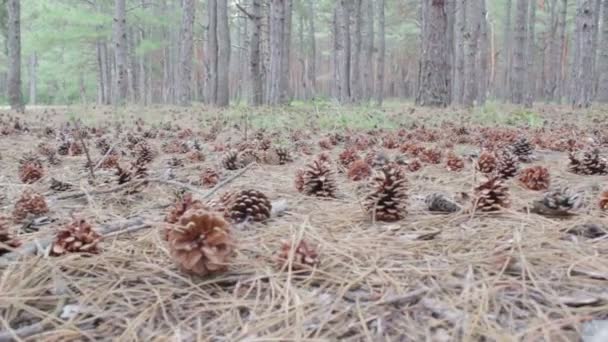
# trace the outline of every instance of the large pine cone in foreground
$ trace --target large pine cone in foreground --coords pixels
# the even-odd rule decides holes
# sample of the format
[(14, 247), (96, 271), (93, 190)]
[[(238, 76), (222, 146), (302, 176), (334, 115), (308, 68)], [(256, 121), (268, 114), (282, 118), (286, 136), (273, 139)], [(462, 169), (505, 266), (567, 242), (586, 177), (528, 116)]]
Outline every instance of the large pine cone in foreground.
[(506, 208), (510, 207), (510, 203), (508, 187), (504, 185), (500, 179), (495, 177), (484, 181), (484, 182), (475, 189), (475, 197), (473, 201), (475, 209), (485, 212), (497, 211)]
[(286, 241), (283, 242), (278, 256), (279, 268), (286, 268), (290, 263), (290, 253), (293, 248), (293, 258), (291, 264), (291, 269), (294, 271), (300, 271), (312, 269), (319, 264), (318, 254), (316, 250), (305, 241), (301, 240), (294, 248), (290, 242)]
[(2, 245), (7, 246), (11, 248), (15, 248), (19, 246), (20, 242), (11, 235), (9, 230), (8, 219), (0, 216), (0, 256), (10, 251)]
[(366, 197), (364, 201), (364, 206), (368, 213), (377, 220), (390, 222), (402, 219), (406, 215), (407, 188), (406, 179), (403, 170), (398, 166), (390, 163), (375, 174), (370, 183), (371, 192)]
[(261, 222), (270, 218), (272, 206), (266, 195), (259, 191), (253, 190), (244, 190), (232, 197), (231, 203), (229, 203), (227, 215), (229, 216), (231, 220), (238, 223), (243, 222), (249, 219), (257, 222)]
[(83, 253), (98, 254), (100, 251), (98, 244), (101, 241), (102, 237), (92, 229), (91, 225), (87, 223), (84, 219), (76, 219), (66, 227), (58, 232), (51, 249), (51, 256), (57, 256), (69, 253)]
[(221, 215), (211, 212), (203, 210), (189, 210), (180, 218), (179, 226), (169, 231), (168, 236), (169, 249), (172, 257), (182, 271), (191, 274), (202, 276), (215, 273), (220, 273), (226, 271), (233, 254), (233, 243), (230, 230), (230, 225)]

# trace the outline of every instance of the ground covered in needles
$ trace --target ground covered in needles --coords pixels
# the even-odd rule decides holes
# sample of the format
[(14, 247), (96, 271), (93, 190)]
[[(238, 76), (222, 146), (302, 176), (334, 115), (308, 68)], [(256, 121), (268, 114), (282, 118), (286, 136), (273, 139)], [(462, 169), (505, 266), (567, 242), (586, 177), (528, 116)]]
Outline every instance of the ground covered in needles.
[(20, 338), (29, 341), (137, 340), (156, 341), (320, 340), (425, 341), (576, 341), (589, 332), (590, 323), (608, 319), (608, 192), (608, 164), (602, 155), (608, 151), (608, 127), (602, 109), (574, 112), (562, 107), (540, 107), (530, 111), (498, 106), (472, 110), (425, 110), (405, 104), (389, 104), (386, 109), (337, 107), (324, 103), (275, 109), (234, 108), (224, 111), (198, 107), (113, 110), (109, 108), (36, 108), (19, 117), (4, 111), (0, 120), (0, 341)]

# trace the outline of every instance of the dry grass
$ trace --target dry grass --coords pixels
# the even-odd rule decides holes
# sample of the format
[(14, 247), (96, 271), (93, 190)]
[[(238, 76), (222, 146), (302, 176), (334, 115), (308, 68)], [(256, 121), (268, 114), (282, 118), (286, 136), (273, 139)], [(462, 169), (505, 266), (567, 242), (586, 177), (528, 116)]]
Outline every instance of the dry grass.
[[(510, 180), (513, 208), (497, 214), (485, 215), (462, 212), (445, 216), (427, 213), (422, 199), (431, 192), (470, 192), (478, 176), (470, 162), (461, 173), (446, 172), (444, 165), (428, 166), (409, 176), (410, 212), (405, 220), (391, 224), (373, 223), (361, 208), (355, 185), (340, 174), (340, 199), (324, 200), (300, 196), (293, 188), (294, 172), (309, 159), (299, 155), (294, 163), (283, 166), (257, 165), (225, 189), (256, 188), (275, 200), (287, 200), (289, 210), (264, 224), (251, 224), (233, 229), (239, 249), (228, 274), (200, 279), (181, 274), (171, 260), (160, 229), (167, 206), (174, 202), (173, 187), (155, 182), (136, 195), (114, 193), (64, 200), (47, 190), (51, 177), (72, 182), (86, 193), (115, 186), (102, 181), (112, 176), (97, 170), (98, 186), (88, 184), (84, 156), (63, 158), (63, 165), (48, 170), (48, 176), (31, 187), (46, 194), (54, 223), (42, 227), (38, 232), (21, 232), (20, 238), (26, 242), (50, 235), (73, 214), (82, 215), (97, 226), (141, 216), (153, 228), (106, 238), (101, 255), (88, 256), (70, 255), (54, 258), (39, 256), (24, 257), (0, 269), (0, 337), (41, 321), (44, 327), (26, 341), (122, 340), (165, 341), (278, 341), (297, 340), (406, 341), (578, 341), (584, 321), (608, 318), (608, 237), (590, 239), (564, 233), (578, 223), (608, 223), (597, 208), (596, 198), (608, 178), (578, 176), (566, 172), (567, 158), (565, 153), (541, 152), (537, 163), (549, 167), (554, 185), (568, 185), (585, 193), (585, 209), (573, 218), (555, 220), (521, 210), (542, 194), (527, 190)], [(34, 133), (0, 137), (2, 164), (0, 171), (1, 213), (10, 214), (12, 205), (25, 186), (18, 182), (16, 157), (34, 148), (40, 140)], [(307, 276), (277, 269), (275, 257), (282, 241), (304, 238), (318, 246), (322, 264)], [(207, 153), (207, 161), (174, 170), (178, 180), (185, 183), (197, 180), (201, 169), (218, 163), (219, 153)], [(151, 177), (162, 177), (168, 156), (162, 155), (152, 163)], [(227, 128), (220, 138), (243, 133), (242, 117), (236, 115), (240, 130)], [(545, 120), (559, 110), (543, 108)], [(102, 120), (117, 118), (115, 114), (97, 113)], [(57, 315), (69, 308), (77, 309), (72, 315)], [(396, 118), (404, 109), (383, 114)], [(458, 146), (459, 151), (475, 149), (470, 146)], [(572, 114), (559, 114), (561, 119), (572, 118)], [(29, 117), (35, 127), (34, 114)]]

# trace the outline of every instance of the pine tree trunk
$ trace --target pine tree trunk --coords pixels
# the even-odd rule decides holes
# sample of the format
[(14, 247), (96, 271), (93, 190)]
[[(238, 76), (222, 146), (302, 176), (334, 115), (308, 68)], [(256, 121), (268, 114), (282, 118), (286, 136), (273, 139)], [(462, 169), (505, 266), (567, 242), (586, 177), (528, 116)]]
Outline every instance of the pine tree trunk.
[(516, 16), (515, 29), (513, 59), (511, 81), (511, 101), (515, 104), (523, 104), (524, 100), (525, 86), (526, 64), (525, 60), (526, 54), (527, 23), (528, 15), (528, 0), (517, 0), (516, 7)]
[(385, 0), (378, 0), (378, 15), (379, 37), (378, 49), (377, 68), (376, 92), (375, 96), (377, 106), (382, 106), (384, 98), (385, 63), (386, 47), (385, 20)]
[(264, 84), (261, 66), (261, 43), (260, 39), (262, 27), (262, 0), (252, 0), (252, 7), (251, 33), (250, 46), (250, 66), (252, 95), (252, 104), (258, 106), (263, 104), (264, 96)]
[(206, 101), (210, 104), (216, 104), (218, 95), (218, 19), (217, 2), (223, 0), (208, 0), (207, 5), (208, 22), (207, 35), (207, 39), (206, 68), (207, 72), (206, 87), (207, 92), (206, 97)]
[(276, 105), (281, 102), (281, 77), (283, 57), (282, 55), (285, 51), (282, 45), (283, 41), (283, 32), (285, 20), (285, 0), (271, 0), (270, 5), (270, 13), (271, 17), (270, 22), (270, 81), (269, 104)]
[(574, 108), (585, 108), (590, 106), (593, 92), (593, 61), (595, 54), (593, 50), (593, 23), (594, 17), (593, 10), (594, 8), (592, 0), (577, 0), (576, 31), (574, 50), (579, 52), (573, 63), (573, 77), (571, 87), (571, 103)]
[(217, 43), (218, 47), (217, 62), (217, 99), (216, 106), (225, 107), (229, 105), (230, 94), (229, 89), (229, 82), (230, 60), (231, 53), (230, 36), (228, 20), (228, 0), (217, 0)]
[(603, 4), (601, 20), (602, 33), (601, 34), (601, 41), (599, 44), (599, 58), (598, 63), (599, 83), (597, 98), (598, 101), (604, 103), (608, 103), (608, 1), (604, 1)]
[(354, 0), (353, 4), (355, 25), (354, 32), (353, 46), (354, 50), (352, 53), (351, 82), (351, 96), (353, 102), (359, 102), (362, 100), (363, 90), (362, 79), (361, 75), (362, 71), (361, 59), (362, 47), (362, 31), (363, 27), (362, 8), (362, 0)]
[(480, 30), (481, 10), (479, 6), (481, 0), (470, 0), (466, 2), (466, 14), (467, 20), (466, 22), (465, 45), (464, 78), (464, 84), (463, 105), (469, 107), (473, 106), (477, 98), (478, 84), (477, 74), (479, 73), (477, 59), (479, 35)]
[(363, 60), (363, 79), (364, 91), (363, 100), (368, 103), (373, 94), (374, 84), (373, 62), (374, 42), (374, 0), (364, 0), (366, 6), (365, 9), (366, 14), (364, 23), (365, 31), (363, 43), (364, 56)]
[(307, 0), (307, 8), (309, 20), (308, 31), (308, 39), (310, 43), (310, 52), (308, 62), (308, 79), (310, 87), (310, 91), (313, 98), (316, 94), (316, 61), (317, 55), (316, 51), (315, 22), (315, 13), (314, 9), (313, 0)]
[(535, 58), (536, 54), (535, 35), (536, 11), (536, 1), (531, 1), (529, 6), (528, 35), (528, 42), (526, 55), (527, 67), (526, 93), (525, 104), (526, 107), (532, 107), (535, 98), (536, 88)]
[(478, 69), (477, 78), (477, 105), (484, 105), (490, 88), (490, 55), (491, 57), (489, 32), (487, 16), (487, 7), (486, 0), (479, 0), (480, 12), (479, 41), (479, 46), (477, 58)]
[(285, 104), (289, 102), (291, 96), (290, 93), (290, 72), (291, 50), (291, 39), (292, 17), (293, 10), (292, 9), (292, 0), (283, 0), (283, 7), (284, 16), (283, 27), (281, 31), (281, 45), (282, 50), (280, 68), (280, 94), (279, 100), (281, 104)]
[(116, 67), (116, 88), (115, 105), (125, 105), (126, 103), (128, 92), (128, 82), (127, 59), (127, 35), (126, 12), (126, 0), (115, 0), (114, 29), (114, 44)]
[(464, 99), (464, 88), (465, 74), (464, 70), (465, 66), (465, 44), (466, 22), (466, 9), (465, 0), (452, 0), (455, 1), (454, 26), (455, 24), (454, 33), (454, 68), (453, 75), (454, 75), (452, 88), (452, 101), (457, 104), (462, 104)]
[(559, 21), (558, 10), (560, 7), (560, 0), (555, 0), (551, 3), (550, 22), (547, 30), (548, 34), (547, 40), (548, 42), (547, 53), (546, 57), (547, 61), (545, 80), (545, 85), (543, 90), (546, 104), (555, 100), (559, 75), (559, 59), (561, 52), (560, 46), (561, 44), (558, 36), (559, 26)]
[(593, 70), (592, 76), (593, 80), (593, 89), (592, 100), (596, 95), (597, 87), (599, 80), (599, 74), (597, 68), (598, 51), (599, 37), (599, 27), (601, 12), (601, 8), (602, 0), (595, 0), (594, 6), (593, 27), (593, 46), (592, 50), (594, 51), (593, 60), (592, 58), (593, 64), (592, 70)]
[(564, 80), (566, 72), (565, 67), (566, 63), (565, 62), (566, 57), (565, 53), (567, 46), (567, 34), (566, 36), (567, 24), (568, 0), (561, 0), (562, 4), (559, 19), (559, 61), (558, 59), (559, 67), (559, 74), (557, 78), (557, 91), (556, 89), (557, 97), (557, 103), (561, 103), (562, 99), (566, 93), (565, 86), (565, 80)]
[(502, 56), (503, 71), (502, 74), (502, 86), (501, 90), (502, 98), (507, 99), (510, 95), (510, 82), (512, 66), (512, 28), (512, 0), (506, 0), (505, 3), (504, 15), (505, 21), (503, 33), (503, 49), (501, 54)]
[(350, 20), (348, 0), (339, 0), (337, 4), (336, 17), (336, 70), (337, 95), (340, 103), (346, 103), (350, 101), (350, 35), (349, 24)]
[(179, 54), (180, 58), (178, 71), (177, 84), (177, 94), (178, 104), (182, 106), (189, 106), (192, 99), (191, 97), (192, 91), (191, 89), (192, 79), (193, 52), (194, 48), (193, 39), (194, 37), (193, 32), (195, 16), (195, 0), (184, 0), (183, 2), (180, 39), (180, 49)]
[(21, 75), (21, 29), (20, 25), (21, 21), (20, 0), (7, 0), (8, 24), (7, 23), (8, 29), (7, 33), (8, 35), (7, 43), (8, 49), (8, 93), (9, 103), (12, 109), (20, 112), (24, 112), (24, 105), (22, 97), (21, 84), (22, 84)]
[(105, 57), (102, 55), (102, 51), (101, 42), (98, 40), (96, 43), (97, 60), (98, 70), (98, 99), (97, 104), (101, 105), (106, 103), (105, 90), (105, 65), (104, 61)]
[(434, 0), (430, 2), (422, 2), (421, 56), (419, 71), (419, 87), (417, 99), (417, 104), (423, 106), (437, 106), (444, 107), (449, 104), (450, 70), (450, 57), (449, 53), (447, 8), (445, 0)]

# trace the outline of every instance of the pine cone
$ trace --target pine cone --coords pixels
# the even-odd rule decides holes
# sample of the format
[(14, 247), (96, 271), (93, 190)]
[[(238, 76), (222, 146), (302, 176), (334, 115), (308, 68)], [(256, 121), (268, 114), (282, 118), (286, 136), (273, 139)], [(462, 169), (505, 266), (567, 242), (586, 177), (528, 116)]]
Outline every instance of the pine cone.
[(61, 160), (57, 157), (57, 154), (51, 154), (47, 156), (47, 162), (51, 165), (55, 166), (61, 164)]
[(397, 138), (394, 137), (396, 136), (390, 135), (386, 135), (382, 140), (382, 147), (388, 149), (396, 149), (399, 147), (399, 143)]
[(38, 153), (43, 156), (47, 157), (51, 155), (56, 153), (56, 149), (47, 143), (41, 142), (37, 147)]
[(432, 193), (425, 198), (425, 203), (429, 211), (436, 212), (440, 212), (453, 213), (458, 211), (461, 209), (460, 206), (453, 201), (449, 199), (444, 195), (440, 193)]
[(167, 163), (167, 166), (174, 168), (184, 167), (184, 162), (181, 158), (174, 156), (170, 158), (169, 158), (166, 163)]
[(71, 141), (69, 144), (69, 145), (67, 153), (70, 156), (78, 156), (83, 154), (83, 149), (81, 145), (77, 142), (75, 141)]
[(477, 162), (476, 168), (481, 172), (487, 174), (494, 172), (497, 166), (497, 160), (494, 154), (488, 151), (483, 151), (480, 155)]
[(236, 170), (242, 167), (238, 159), (238, 154), (235, 150), (231, 150), (224, 154), (222, 158), (221, 163), (224, 168), (228, 170)]
[(522, 171), (519, 176), (519, 181), (527, 188), (531, 190), (544, 190), (548, 189), (550, 182), (550, 177), (548, 169), (544, 167), (540, 166), (533, 166), (535, 167), (530, 167), (523, 170)]
[[(286, 241), (283, 242), (278, 257), (278, 264), (281, 269), (288, 269), (291, 263), (291, 270), (298, 272), (299, 271), (305, 271), (315, 267), (319, 264), (318, 254), (314, 248), (302, 239), (300, 242), (296, 244), (294, 249), (290, 242)], [(293, 257), (290, 264), (290, 255), (293, 249)]]
[(279, 161), (279, 165), (283, 165), (294, 161), (291, 155), (291, 154), (287, 148), (278, 147), (274, 149), (276, 154), (278, 155)]
[(272, 206), (266, 195), (256, 190), (244, 190), (237, 194), (231, 201), (227, 214), (233, 222), (238, 223), (243, 222), (249, 219), (256, 222), (261, 222), (266, 220), (270, 217)]
[(321, 155), (310, 164), (307, 165), (303, 171), (297, 173), (296, 178), (296, 188), (305, 194), (320, 197), (335, 197), (336, 187), (336, 183), (333, 171), (330, 164), (323, 155)]
[(381, 169), (385, 166), (390, 163), (390, 158), (386, 152), (382, 150), (376, 151), (371, 150), (367, 155), (366, 154), (365, 161), (374, 169)]
[(253, 149), (245, 149), (238, 154), (238, 162), (240, 165), (239, 169), (255, 162), (260, 162), (262, 161), (262, 157), (259, 152)]
[(57, 154), (64, 156), (68, 155), (70, 149), (71, 143), (69, 140), (65, 140), (60, 142), (57, 148)]
[(228, 269), (228, 265), (233, 254), (233, 242), (231, 238), (230, 225), (223, 217), (217, 214), (203, 210), (189, 210), (181, 216), (178, 227), (170, 230), (168, 234), (168, 240), (170, 252), (172, 257), (182, 271), (191, 274), (203, 276), (210, 274), (224, 272)]
[(108, 156), (104, 158), (100, 165), (100, 168), (105, 170), (112, 169), (116, 168), (118, 166), (119, 162), (120, 159), (118, 155), (108, 155)]
[(96, 141), (95, 146), (102, 155), (106, 155), (110, 149), (111, 147), (110, 143), (108, 141), (105, 137), (101, 137), (103, 138), (100, 138)]
[(195, 149), (187, 154), (187, 158), (192, 162), (204, 162), (205, 160), (206, 159), (204, 154), (200, 151)]
[(211, 168), (206, 168), (202, 173), (200, 177), (200, 181), (203, 187), (207, 188), (211, 188), (215, 186), (219, 181), (220, 177), (218, 173), (215, 169)]
[(19, 177), (22, 182), (27, 184), (31, 184), (37, 181), (43, 177), (44, 173), (44, 168), (42, 163), (38, 157), (32, 153), (28, 153), (21, 158), (19, 162)]
[(520, 161), (525, 162), (531, 162), (531, 157), (533, 153), (533, 147), (531, 143), (524, 137), (522, 137), (510, 146), (510, 148), (514, 155), (518, 157)]
[(407, 142), (403, 144), (402, 144), (400, 148), (401, 152), (408, 155), (408, 156), (415, 157), (419, 156), (425, 149), (425, 148), (415, 143), (411, 142)]
[(8, 219), (0, 216), (0, 256), (4, 254), (9, 252), (10, 250), (5, 247), (14, 248), (19, 247), (21, 243), (15, 238), (10, 234), (9, 228)]
[(482, 182), (482, 184), (475, 188), (475, 197), (473, 202), (475, 209), (485, 212), (497, 211), (501, 209), (510, 207), (510, 203), (508, 187), (504, 185), (500, 179), (496, 177), (494, 177)]
[(570, 171), (576, 174), (585, 175), (604, 175), (608, 174), (608, 161), (604, 158), (600, 156), (599, 149), (595, 148), (588, 151), (584, 152), (582, 159), (579, 159), (576, 155), (572, 153), (569, 155), (570, 163), (569, 167)]
[(56, 191), (61, 192), (69, 190), (72, 188), (72, 185), (68, 183), (62, 182), (54, 178), (52, 178), (51, 181), (50, 189)]
[(339, 158), (340, 165), (347, 169), (356, 161), (360, 159), (360, 157), (355, 149), (351, 148), (347, 148), (349, 149), (346, 149), (340, 153)]
[(432, 164), (440, 164), (441, 162), (442, 154), (440, 150), (436, 149), (424, 149), (420, 154), (420, 160), (425, 163)]
[(118, 176), (117, 181), (119, 185), (129, 182), (133, 179), (145, 179), (148, 175), (146, 166), (135, 163), (132, 163), (129, 170), (124, 169), (119, 165), (116, 166), (116, 171), (115, 175)]
[(134, 146), (132, 154), (135, 158), (137, 164), (142, 165), (150, 163), (154, 158), (156, 154), (153, 150), (151, 146), (145, 141), (141, 141), (136, 145)]
[(508, 179), (514, 177), (518, 171), (518, 158), (508, 150), (503, 150), (498, 160), (497, 167), (498, 176), (503, 179)]
[(15, 204), (13, 214), (13, 218), (15, 222), (20, 222), (26, 218), (28, 214), (39, 216), (49, 212), (44, 196), (31, 190), (32, 189), (26, 189), (22, 194), (18, 201)]
[(604, 191), (600, 194), (599, 206), (601, 210), (608, 210), (608, 190)]
[(579, 209), (582, 205), (582, 196), (578, 193), (573, 194), (567, 187), (563, 189), (558, 189), (545, 193), (542, 200), (534, 202), (531, 211), (542, 215), (555, 216), (563, 216), (572, 215), (575, 210)]
[(417, 159), (412, 159), (414, 160), (407, 161), (406, 165), (406, 169), (410, 172), (415, 172), (419, 171), (422, 167), (423, 166), (421, 162)]
[(349, 179), (353, 181), (359, 181), (367, 179), (371, 176), (372, 170), (370, 166), (362, 159), (358, 159), (352, 163), (349, 169), (347, 174)]
[(452, 152), (448, 156), (447, 160), (446, 167), (449, 171), (461, 171), (464, 167), (464, 160), (456, 155), (456, 154)]
[(406, 215), (407, 188), (405, 175), (399, 166), (389, 164), (374, 175), (370, 183), (371, 192), (366, 197), (364, 201), (364, 206), (367, 211), (375, 220), (393, 222), (401, 219)]
[(59, 256), (68, 253), (81, 253), (98, 254), (100, 251), (98, 244), (102, 239), (102, 237), (92, 229), (91, 225), (87, 223), (84, 219), (76, 219), (66, 227), (58, 232), (51, 249), (50, 256)]
[(318, 143), (321, 148), (325, 150), (331, 150), (334, 146), (330, 140), (331, 139), (326, 138), (324, 139), (320, 139)]

